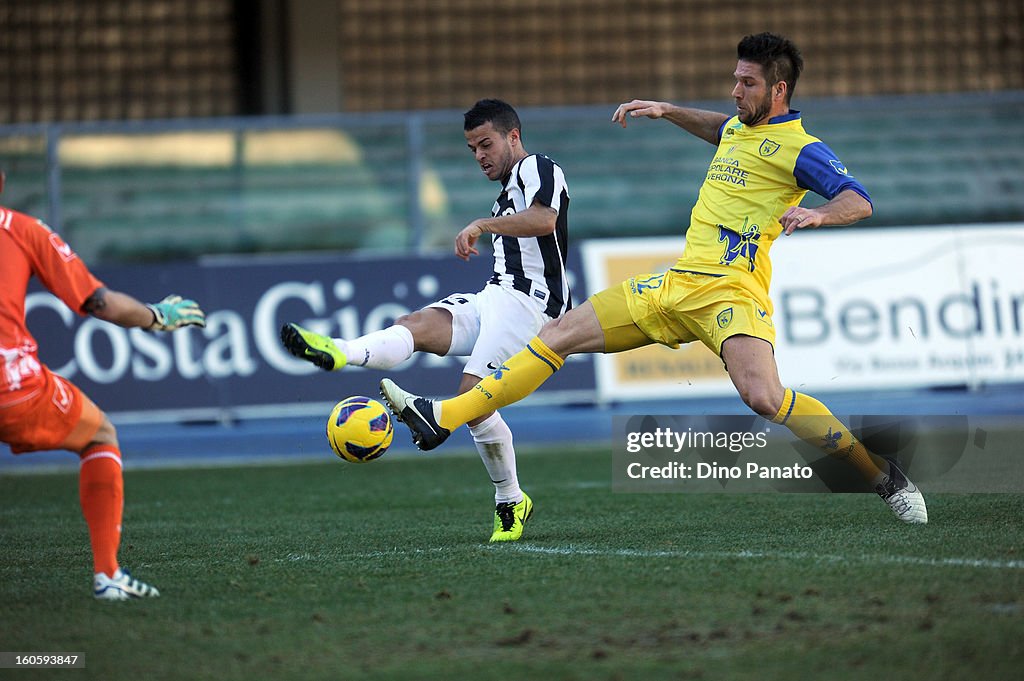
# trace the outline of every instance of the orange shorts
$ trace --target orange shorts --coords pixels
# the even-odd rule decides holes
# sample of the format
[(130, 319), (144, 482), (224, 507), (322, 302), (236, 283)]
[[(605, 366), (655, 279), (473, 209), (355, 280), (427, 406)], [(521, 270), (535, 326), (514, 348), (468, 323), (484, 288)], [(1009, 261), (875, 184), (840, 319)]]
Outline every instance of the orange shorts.
[(13, 453), (17, 454), (35, 451), (62, 449), (79, 452), (93, 439), (105, 418), (103, 413), (77, 386), (51, 372), (44, 365), (44, 384), (25, 399), (9, 404), (0, 404), (0, 441), (9, 445)]

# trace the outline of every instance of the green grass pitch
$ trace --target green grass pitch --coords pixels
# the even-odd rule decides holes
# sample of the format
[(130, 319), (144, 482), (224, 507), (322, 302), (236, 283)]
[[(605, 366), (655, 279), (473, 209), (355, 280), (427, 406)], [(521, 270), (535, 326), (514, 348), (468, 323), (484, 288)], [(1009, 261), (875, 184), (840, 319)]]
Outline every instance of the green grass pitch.
[(522, 451), (519, 475), (537, 508), (521, 543), (489, 546), (493, 490), (475, 454), (395, 456), (362, 466), (335, 461), (289, 466), (128, 471), (122, 563), (163, 591), (161, 599), (127, 603), (97, 603), (90, 597), (91, 563), (74, 473), (0, 476), (0, 651), (85, 653), (87, 669), (40, 672), (1, 670), (2, 678), (155, 679), (689, 679), (1018, 678), (1024, 656), (1024, 495), (928, 495), (930, 525), (904, 527), (874, 495), (762, 494), (624, 494), (611, 492), (611, 451), (601, 447)]

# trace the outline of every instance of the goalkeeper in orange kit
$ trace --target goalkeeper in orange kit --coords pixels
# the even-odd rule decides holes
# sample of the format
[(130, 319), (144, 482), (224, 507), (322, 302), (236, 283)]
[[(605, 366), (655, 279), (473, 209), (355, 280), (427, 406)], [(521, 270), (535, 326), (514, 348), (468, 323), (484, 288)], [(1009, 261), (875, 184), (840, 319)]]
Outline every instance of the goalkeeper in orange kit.
[[(0, 439), (16, 454), (42, 450), (63, 449), (77, 453), (80, 458), (80, 503), (88, 527), (94, 562), (93, 588), (96, 599), (115, 600), (159, 596), (157, 588), (134, 578), (118, 562), (123, 504), (122, 458), (115, 428), (105, 414), (74, 384), (50, 371), (37, 357), (38, 345), (25, 324), (25, 300), (29, 280), (33, 276), (74, 311), (125, 327), (169, 331), (190, 325), (205, 326), (205, 315), (195, 302), (170, 295), (159, 303), (146, 305), (127, 294), (108, 289), (93, 276), (69, 245), (39, 219), (0, 206), (0, 355), (3, 365), (0, 375)], [(4, 183), (0, 172), (0, 192)]]

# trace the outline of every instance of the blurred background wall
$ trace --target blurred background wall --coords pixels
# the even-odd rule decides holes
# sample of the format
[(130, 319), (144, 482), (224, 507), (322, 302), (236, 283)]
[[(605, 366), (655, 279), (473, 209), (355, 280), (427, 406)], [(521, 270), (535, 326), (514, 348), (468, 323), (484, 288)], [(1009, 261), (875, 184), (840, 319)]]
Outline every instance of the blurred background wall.
[(855, 3), (636, 0), (524, 0), (488, 3), (459, 0), (4, 0), (0, 2), (0, 163), (9, 176), (5, 204), (45, 217), (92, 263), (166, 260), (212, 254), (317, 250), (422, 252), (448, 247), (453, 231), (487, 209), (495, 193), (465, 152), (460, 113), (484, 96), (505, 97), (522, 111), (527, 150), (549, 154), (566, 169), (572, 197), (575, 237), (678, 235), (684, 230), (710, 151), (671, 126), (641, 121), (626, 133), (608, 124), (614, 105), (632, 98), (661, 98), (729, 112), (736, 43), (745, 34), (769, 29), (791, 36), (804, 52), (807, 67), (794, 96), (809, 131), (824, 138), (872, 193), (876, 208), (868, 227), (1024, 220), (1024, 4), (1017, 0), (865, 0)]
[(521, 0), (483, 3), (470, 0), (5, 0), (0, 3), (0, 123), (105, 120), (455, 108), (464, 108), (487, 93), (525, 106), (560, 106), (614, 103), (637, 96), (677, 100), (728, 98), (736, 42), (745, 34), (771, 29), (791, 37), (804, 52), (808, 68), (797, 92), (802, 96), (882, 95), (1020, 90), (1024, 85), (1024, 4), (1017, 0), (864, 0), (854, 3), (793, 0), (784, 3), (746, 0)]

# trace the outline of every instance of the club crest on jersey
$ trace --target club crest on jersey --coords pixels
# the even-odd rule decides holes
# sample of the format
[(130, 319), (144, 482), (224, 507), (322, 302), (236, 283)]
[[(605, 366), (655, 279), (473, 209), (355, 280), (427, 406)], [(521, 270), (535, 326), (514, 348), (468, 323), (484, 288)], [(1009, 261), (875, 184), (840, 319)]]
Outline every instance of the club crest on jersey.
[(780, 144), (765, 138), (762, 142), (759, 148), (759, 155), (763, 157), (769, 157), (773, 155), (781, 148)]
[(719, 313), (716, 318), (718, 324), (720, 328), (726, 328), (731, 322), (733, 318), (733, 308), (729, 307)]
[(732, 230), (721, 224), (717, 225), (719, 232), (719, 242), (726, 242), (725, 248), (720, 260), (720, 264), (732, 265), (736, 258), (741, 256), (747, 258), (749, 271), (755, 271), (755, 259), (761, 234), (759, 225), (747, 225), (748, 218), (745, 218), (743, 227), (739, 233)]

